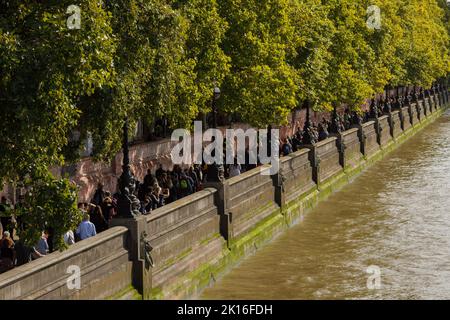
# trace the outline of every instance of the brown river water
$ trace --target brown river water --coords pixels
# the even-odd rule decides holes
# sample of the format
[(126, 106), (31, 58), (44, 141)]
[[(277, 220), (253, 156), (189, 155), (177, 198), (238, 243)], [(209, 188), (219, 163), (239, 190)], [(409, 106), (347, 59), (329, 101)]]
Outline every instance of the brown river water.
[(450, 299), (450, 114), (446, 114), (402, 145), (396, 150), (358, 176), (354, 181), (309, 212), (301, 222), (287, 231), (240, 264), (202, 294), (201, 299)]

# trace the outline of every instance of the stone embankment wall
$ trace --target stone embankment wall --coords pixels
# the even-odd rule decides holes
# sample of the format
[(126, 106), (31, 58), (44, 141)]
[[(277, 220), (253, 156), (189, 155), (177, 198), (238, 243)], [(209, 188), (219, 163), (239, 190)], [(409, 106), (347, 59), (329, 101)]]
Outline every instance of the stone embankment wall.
[[(94, 299), (115, 298), (174, 299), (195, 297), (206, 287), (211, 284), (228, 269), (291, 226), (320, 201), (350, 181), (353, 176), (377, 160), (441, 115), (448, 103), (448, 94), (440, 93), (438, 98), (433, 96), (368, 122), (282, 158), (279, 172), (275, 175), (261, 174), (271, 168), (265, 165), (228, 180), (224, 184), (208, 185), (206, 189), (156, 210), (149, 216), (143, 216), (136, 219), (115, 219), (111, 229), (93, 238), (77, 243), (64, 252), (55, 253), (0, 275), (0, 299)], [(79, 267), (81, 274), (79, 289), (69, 285), (71, 265)]]

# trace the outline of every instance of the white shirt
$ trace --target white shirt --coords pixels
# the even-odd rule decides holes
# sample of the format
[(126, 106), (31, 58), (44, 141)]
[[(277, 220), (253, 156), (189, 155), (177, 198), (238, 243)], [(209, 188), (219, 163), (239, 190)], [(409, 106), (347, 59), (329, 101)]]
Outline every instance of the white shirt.
[(75, 239), (74, 234), (72, 230), (67, 231), (64, 235), (64, 241), (67, 245), (71, 245), (75, 243)]

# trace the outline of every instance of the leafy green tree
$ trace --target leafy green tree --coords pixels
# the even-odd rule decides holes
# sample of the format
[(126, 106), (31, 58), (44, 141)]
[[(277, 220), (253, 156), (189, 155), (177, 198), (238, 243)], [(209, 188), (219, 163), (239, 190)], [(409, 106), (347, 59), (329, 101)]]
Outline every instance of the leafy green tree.
[(334, 106), (338, 106), (343, 103), (355, 109), (359, 108), (367, 98), (374, 94), (374, 89), (371, 83), (371, 77), (373, 77), (372, 69), (375, 63), (375, 53), (369, 45), (365, 37), (367, 32), (366, 15), (367, 8), (363, 5), (362, 1), (346, 0), (333, 0), (325, 2), (328, 9), (328, 17), (333, 22), (334, 30), (331, 40), (331, 58), (329, 62), (329, 73), (327, 79), (327, 85), (330, 93), (328, 98), (329, 103)]
[(298, 74), (299, 89), (297, 93), (298, 102), (308, 100), (312, 102), (313, 107), (317, 110), (330, 110), (331, 106), (329, 102), (334, 94), (327, 86), (327, 80), (330, 74), (330, 62), (332, 58), (330, 50), (332, 43), (332, 38), (335, 32), (333, 23), (328, 17), (328, 8), (322, 5), (322, 0), (292, 0), (290, 6), (290, 19), (295, 31), (294, 39), (291, 43), (293, 49), (288, 56), (288, 62), (294, 67)]
[(60, 250), (66, 248), (63, 237), (66, 232), (70, 230), (75, 230), (82, 218), (82, 213), (77, 207), (77, 188), (66, 179), (55, 179), (50, 173), (45, 176), (35, 177), (31, 177), (22, 181), (23, 185), (27, 190), (24, 201), (15, 211), (17, 218), (21, 223), (18, 227), (18, 233), (21, 240), (28, 246), (34, 246), (40, 238), (42, 231), (52, 229), (55, 249)]
[[(53, 224), (57, 236), (74, 227), (79, 217), (77, 210), (73, 210), (76, 202), (73, 192), (68, 192), (67, 180), (53, 178), (48, 171), (50, 167), (64, 163), (63, 148), (68, 142), (68, 136), (82, 114), (77, 106), (80, 97), (92, 95), (99, 88), (111, 87), (114, 83), (113, 55), (116, 50), (116, 45), (110, 24), (110, 16), (98, 1), (81, 0), (76, 2), (81, 8), (81, 29), (69, 29), (67, 22), (69, 15), (66, 10), (74, 2), (69, 0), (53, 1), (12, 1), (0, 2), (0, 118), (2, 122), (0, 129), (0, 180), (8, 179), (23, 184), (27, 180), (26, 187), (33, 190), (26, 198), (24, 206), (29, 209), (28, 215), (24, 215), (32, 227), (19, 235), (23, 240), (32, 243), (38, 240), (44, 223)], [(39, 217), (40, 222), (32, 217)]]
[(400, 57), (403, 60), (405, 69), (404, 74), (403, 83), (413, 84), (426, 87), (430, 87), (433, 81), (448, 74), (449, 70), (449, 45), (448, 22), (445, 18), (443, 9), (439, 5), (437, 0), (413, 0), (409, 1), (403, 0), (399, 12), (401, 19), (401, 23), (404, 33), (402, 44), (399, 51)]
[(221, 108), (226, 112), (239, 114), (243, 120), (257, 126), (263, 126), (273, 123), (285, 123), (289, 113), (297, 105), (296, 94), (298, 88), (297, 73), (293, 67), (288, 64), (286, 58), (288, 51), (292, 49), (290, 43), (294, 38), (294, 31), (289, 18), (289, 10), (290, 0), (224, 0), (219, 3), (221, 17), (225, 19), (229, 26), (222, 45), (224, 51), (231, 59), (231, 69), (229, 75), (225, 78), (220, 103)]

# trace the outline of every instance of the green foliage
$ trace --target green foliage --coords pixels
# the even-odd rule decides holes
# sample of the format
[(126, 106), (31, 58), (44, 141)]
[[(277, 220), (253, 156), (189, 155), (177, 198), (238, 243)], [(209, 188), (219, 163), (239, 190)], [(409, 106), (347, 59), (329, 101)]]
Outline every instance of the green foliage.
[(0, 118), (2, 122), (0, 129), (0, 177), (22, 177), (34, 170), (34, 166), (61, 164), (63, 159), (61, 151), (63, 146), (67, 144), (70, 131), (76, 124), (81, 115), (77, 105), (80, 96), (93, 94), (97, 88), (107, 87), (113, 84), (113, 56), (116, 48), (109, 23), (110, 17), (96, 1), (77, 1), (84, 9), (83, 27), (79, 30), (69, 30), (66, 25), (66, 9), (73, 1), (64, 1), (47, 1), (43, 3), (34, 1), (10, 1), (1, 3), (0, 34)]
[(60, 250), (66, 247), (63, 236), (68, 230), (74, 230), (82, 219), (82, 212), (76, 207), (77, 193), (77, 188), (66, 179), (55, 179), (50, 174), (40, 177), (33, 177), (33, 179), (25, 179), (24, 185), (27, 189), (24, 201), (19, 208), (14, 211), (21, 221), (25, 223), (25, 228), (19, 228), (19, 235), (22, 241), (27, 245), (34, 246), (40, 238), (43, 230), (47, 230), (50, 226), (53, 230), (54, 242), (54, 248)]
[(294, 38), (294, 30), (289, 19), (289, 0), (222, 0), (220, 4), (220, 12), (230, 26), (225, 35), (223, 46), (225, 53), (231, 57), (231, 72), (225, 79), (222, 91), (221, 106), (226, 112), (237, 113), (241, 116), (243, 120), (257, 126), (262, 126), (272, 123), (285, 123), (288, 113), (297, 105), (296, 94), (298, 87), (298, 78), (295, 69), (286, 62), (287, 51), (291, 50), (290, 43)]

